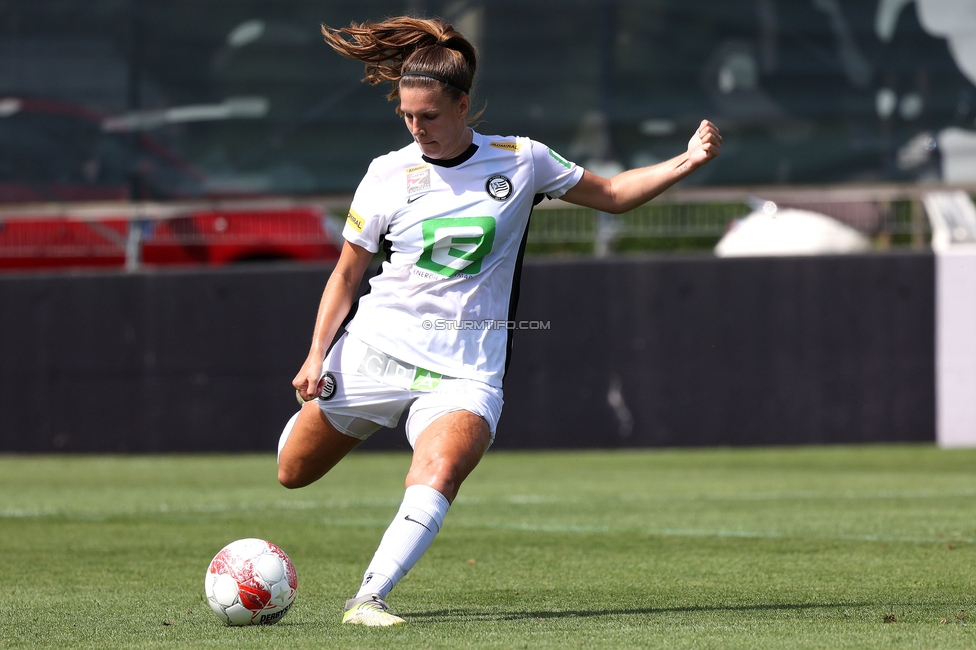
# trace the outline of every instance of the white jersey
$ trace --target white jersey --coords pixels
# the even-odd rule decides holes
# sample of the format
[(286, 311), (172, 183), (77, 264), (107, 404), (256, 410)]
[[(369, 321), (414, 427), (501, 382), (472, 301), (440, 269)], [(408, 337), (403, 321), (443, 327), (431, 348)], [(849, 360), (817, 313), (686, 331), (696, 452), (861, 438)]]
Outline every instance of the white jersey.
[(371, 347), (417, 367), (419, 377), (432, 374), (473, 379), (501, 388), (509, 347), (509, 321), (514, 319), (513, 289), (517, 290), (518, 275), (530, 213), (538, 195), (561, 196), (578, 182), (584, 171), (541, 144), (526, 138), (483, 136), (474, 132), (472, 147), (456, 159), (441, 161), (425, 158), (416, 143), (374, 160), (356, 192), (343, 233), (346, 240), (376, 253), (385, 237), (388, 257), (346, 329)]

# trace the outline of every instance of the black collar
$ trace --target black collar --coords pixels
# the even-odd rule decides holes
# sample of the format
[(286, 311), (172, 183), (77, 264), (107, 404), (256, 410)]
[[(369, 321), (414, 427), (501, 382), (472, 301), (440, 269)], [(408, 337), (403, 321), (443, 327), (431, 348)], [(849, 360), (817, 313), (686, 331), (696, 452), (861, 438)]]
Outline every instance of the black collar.
[(478, 145), (473, 142), (462, 154), (450, 159), (433, 159), (426, 156), (422, 155), (423, 160), (428, 163), (438, 166), (449, 168), (455, 167), (460, 165), (472, 158), (478, 149)]

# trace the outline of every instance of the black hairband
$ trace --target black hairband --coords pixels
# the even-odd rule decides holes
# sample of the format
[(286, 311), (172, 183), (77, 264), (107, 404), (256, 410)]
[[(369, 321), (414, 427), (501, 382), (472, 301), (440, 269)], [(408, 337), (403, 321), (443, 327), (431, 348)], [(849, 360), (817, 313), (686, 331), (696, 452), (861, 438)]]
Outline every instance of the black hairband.
[(405, 77), (418, 77), (427, 78), (441, 82), (466, 94), (470, 94), (470, 90), (461, 86), (442, 76), (436, 74), (423, 72), (406, 72), (401, 75), (401, 79)]

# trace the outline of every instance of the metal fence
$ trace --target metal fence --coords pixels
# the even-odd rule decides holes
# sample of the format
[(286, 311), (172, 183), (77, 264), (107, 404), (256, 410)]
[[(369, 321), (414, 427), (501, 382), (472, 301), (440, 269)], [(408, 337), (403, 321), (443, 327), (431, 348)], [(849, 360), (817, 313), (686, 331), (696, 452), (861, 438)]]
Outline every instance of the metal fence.
[[(341, 243), (341, 229), (351, 196), (195, 202), (13, 205), (0, 207), (0, 269), (85, 266), (117, 266), (134, 270), (142, 264), (219, 264), (249, 259), (291, 259), (311, 261), (334, 258)], [(545, 201), (533, 212), (528, 239), (531, 254), (566, 252), (604, 256), (626, 251), (711, 250), (736, 221), (756, 211), (796, 208), (827, 215), (848, 225), (870, 238), (875, 248), (902, 247), (924, 248), (930, 244), (932, 233), (923, 198), (937, 188), (910, 184), (861, 187), (829, 187), (703, 188), (669, 191), (642, 207), (616, 216), (558, 201)]]
[(315, 201), (282, 199), (253, 199), (248, 200), (151, 203), (40, 204), (0, 207), (0, 269), (49, 269), (83, 267), (138, 269), (144, 265), (169, 266), (219, 265), (245, 261), (270, 260), (323, 261), (337, 258), (341, 243), (341, 220), (336, 216), (349, 199)]
[(922, 197), (934, 188), (914, 185), (908, 186), (882, 186), (839, 188), (761, 188), (705, 189), (670, 192), (639, 208), (621, 215), (611, 215), (561, 202), (544, 202), (533, 215), (528, 242), (537, 246), (566, 244), (590, 244), (597, 255), (610, 254), (617, 245), (638, 240), (658, 240), (657, 250), (668, 248), (668, 240), (685, 240), (684, 248), (696, 247), (709, 248), (730, 229), (734, 222), (756, 211), (772, 212), (785, 208), (807, 210), (829, 216), (853, 228), (872, 239), (877, 248), (896, 246), (925, 247), (931, 236), (931, 229), (923, 207)]

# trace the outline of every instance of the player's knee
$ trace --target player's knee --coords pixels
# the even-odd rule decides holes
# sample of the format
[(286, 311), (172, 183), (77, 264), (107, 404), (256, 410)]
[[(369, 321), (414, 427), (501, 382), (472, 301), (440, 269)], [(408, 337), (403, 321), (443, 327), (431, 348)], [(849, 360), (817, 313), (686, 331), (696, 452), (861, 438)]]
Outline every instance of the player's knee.
[(457, 466), (442, 459), (435, 459), (424, 463), (416, 467), (412, 467), (406, 479), (406, 485), (422, 484), (431, 487), (445, 496), (449, 501), (453, 501), (460, 486), (460, 476)]
[(293, 489), (300, 487), (295, 476), (289, 473), (280, 467), (278, 468), (278, 480), (281, 485), (286, 488)]
[(308, 485), (309, 483), (296, 468), (293, 463), (285, 461), (278, 464), (278, 479), (280, 484), (286, 488), (293, 489), (304, 487)]

